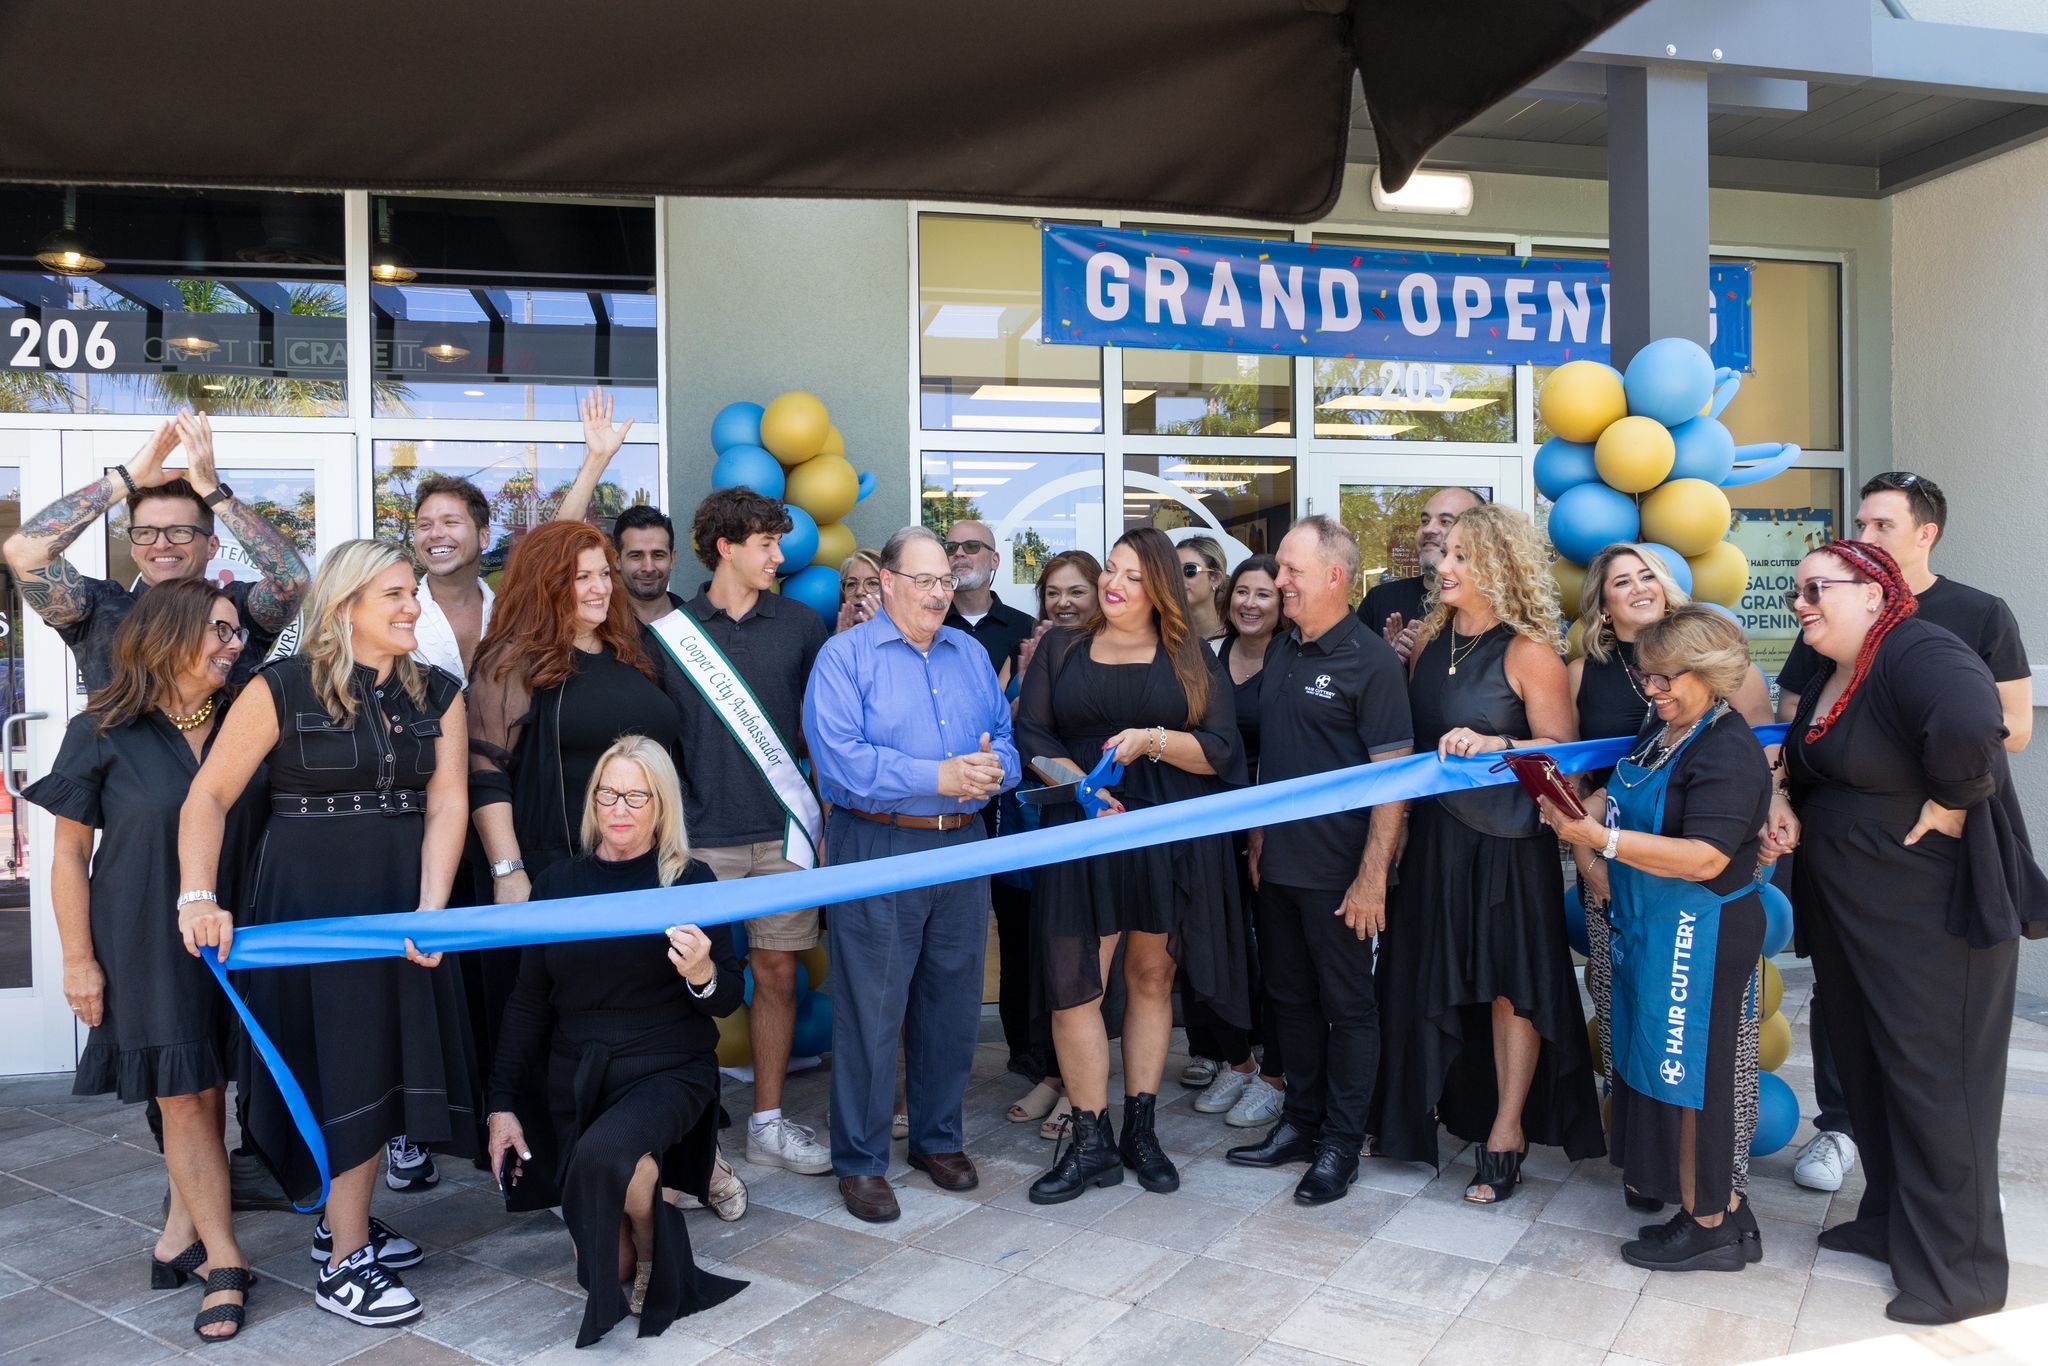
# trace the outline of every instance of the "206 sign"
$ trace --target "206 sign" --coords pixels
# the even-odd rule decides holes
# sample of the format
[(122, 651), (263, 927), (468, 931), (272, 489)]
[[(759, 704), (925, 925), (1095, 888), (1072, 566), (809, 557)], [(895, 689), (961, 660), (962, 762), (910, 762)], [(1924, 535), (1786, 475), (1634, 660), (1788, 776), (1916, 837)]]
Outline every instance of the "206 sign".
[(23, 317), (14, 320), (8, 328), (10, 340), (16, 347), (8, 364), (9, 368), (71, 370), (82, 360), (88, 368), (102, 371), (110, 369), (117, 359), (114, 341), (107, 334), (107, 321), (95, 321), (84, 334), (70, 318), (57, 318), (45, 325), (35, 318)]

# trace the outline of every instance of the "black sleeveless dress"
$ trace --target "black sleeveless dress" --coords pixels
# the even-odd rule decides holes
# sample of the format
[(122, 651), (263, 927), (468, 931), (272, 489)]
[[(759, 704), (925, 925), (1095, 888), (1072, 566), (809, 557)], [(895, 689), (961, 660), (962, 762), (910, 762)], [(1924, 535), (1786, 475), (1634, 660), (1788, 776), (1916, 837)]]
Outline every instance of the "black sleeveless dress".
[[(427, 668), (426, 701), (417, 706), (393, 678), (380, 685), (366, 666), (353, 671), (359, 713), (352, 729), (335, 725), (314, 692), (306, 657), (294, 656), (264, 667), (251, 687), (266, 687), (276, 708), (280, 739), (267, 757), (271, 804), (245, 906), (232, 907), (240, 924), (262, 924), (412, 910), (419, 905), (425, 786), (433, 774), (444, 712), (461, 701), (461, 684), (439, 669)], [(331, 1173), (342, 1173), (378, 1155), (393, 1135), (463, 1156), (475, 1155), (477, 1086), (460, 971), (451, 961), (429, 971), (395, 957), (361, 961), (254, 970), (235, 973), (235, 985), (292, 1070), (323, 1126)], [(293, 1195), (317, 1190), (318, 1174), (269, 1071), (247, 1049), (239, 1079), (248, 1103), (247, 1132)]]
[[(1574, 1161), (1605, 1152), (1588, 1040), (1565, 929), (1558, 844), (1517, 784), (1415, 802), (1388, 928), (1381, 937), (1376, 976), (1382, 1023), (1382, 1056), (1373, 1122), (1380, 1152), (1395, 1159), (1438, 1163), (1437, 1123), (1471, 1143), (1486, 1140), (1496, 1114), (1497, 1092), (1490, 1015), (1492, 1001), (1506, 997), (1543, 1041), (1522, 1122), (1529, 1143), (1561, 1146)], [(1473, 641), (1459, 639), (1458, 673), (1448, 674), (1453, 633), (1447, 630), (1428, 643), (1410, 679), (1416, 750), (1432, 749), (1447, 730), (1462, 726), (1487, 734), (1529, 737), (1527, 713), (1507, 680), (1505, 664), (1512, 633), (1502, 624)]]

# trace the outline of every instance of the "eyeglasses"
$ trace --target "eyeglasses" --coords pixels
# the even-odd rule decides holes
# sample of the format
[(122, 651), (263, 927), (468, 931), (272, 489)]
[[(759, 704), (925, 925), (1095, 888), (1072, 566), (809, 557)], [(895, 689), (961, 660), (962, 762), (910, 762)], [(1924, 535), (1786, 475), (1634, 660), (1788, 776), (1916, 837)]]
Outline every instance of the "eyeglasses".
[(202, 527), (181, 524), (162, 527), (148, 526), (131, 526), (125, 533), (133, 545), (146, 547), (156, 543), (160, 535), (172, 545), (184, 545), (210, 534)]
[(949, 557), (962, 554), (976, 554), (986, 552), (992, 552), (995, 548), (987, 542), (975, 539), (943, 542), (944, 551)]
[(1692, 670), (1682, 670), (1674, 674), (1644, 673), (1639, 676), (1646, 691), (1661, 693), (1669, 693), (1675, 680), (1693, 672)]
[(880, 592), (880, 582), (878, 578), (870, 578), (856, 579), (850, 578), (842, 581), (842, 596), (874, 594)]
[(1904, 491), (1911, 489), (1925, 482), (1922, 477), (1910, 472), (1898, 471), (1889, 471), (1873, 476), (1868, 482), (1868, 486)]
[(653, 793), (643, 790), (621, 791), (601, 786), (594, 790), (593, 797), (600, 806), (610, 808), (623, 801), (629, 809), (638, 810), (644, 807), (651, 799)]
[(919, 574), (921, 575), (898, 575), (908, 580), (919, 593), (931, 592), (935, 587), (951, 593), (956, 587), (958, 582), (957, 577), (949, 574), (943, 575)]
[(246, 628), (239, 628), (228, 622), (220, 620), (211, 620), (208, 624), (219, 644), (238, 643), (246, 646), (250, 633)]
[(1856, 584), (1859, 580), (1852, 579), (1831, 579), (1815, 578), (1784, 592), (1783, 598), (1787, 608), (1795, 608), (1803, 600), (1808, 606), (1820, 606), (1826, 587)]

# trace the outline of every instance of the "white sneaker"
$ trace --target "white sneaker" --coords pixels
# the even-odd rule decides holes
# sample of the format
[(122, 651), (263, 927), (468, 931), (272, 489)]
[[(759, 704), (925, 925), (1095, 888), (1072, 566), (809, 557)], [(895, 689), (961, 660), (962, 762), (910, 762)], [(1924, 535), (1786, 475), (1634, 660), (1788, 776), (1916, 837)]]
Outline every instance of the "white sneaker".
[(1239, 1072), (1233, 1068), (1225, 1067), (1219, 1070), (1215, 1078), (1193, 1101), (1193, 1110), (1206, 1114), (1222, 1114), (1231, 1110), (1244, 1094), (1256, 1072)]
[(1284, 1093), (1264, 1080), (1263, 1076), (1254, 1073), (1239, 1099), (1226, 1116), (1226, 1125), (1239, 1128), (1257, 1128), (1271, 1123), (1279, 1116), (1284, 1104)]
[(1792, 1179), (1800, 1186), (1817, 1191), (1834, 1192), (1840, 1189), (1846, 1176), (1855, 1166), (1859, 1151), (1854, 1140), (1846, 1134), (1832, 1131), (1821, 1131), (1803, 1147), (1795, 1162)]
[(390, 1190), (404, 1192), (427, 1190), (437, 1184), (439, 1177), (431, 1154), (411, 1143), (404, 1134), (390, 1140), (387, 1146), (385, 1182)]
[(331, 1271), (323, 1267), (316, 1276), (315, 1305), (359, 1324), (370, 1326), (391, 1326), (419, 1317), (423, 1306), (398, 1278), (377, 1263), (371, 1247), (364, 1246)]
[(1183, 1086), (1192, 1089), (1204, 1088), (1212, 1082), (1221, 1066), (1218, 1060), (1195, 1056), (1186, 1064), (1180, 1076), (1180, 1081)]
[(765, 1125), (756, 1126), (749, 1122), (746, 1153), (747, 1160), (757, 1165), (779, 1167), (792, 1172), (811, 1175), (828, 1173), (833, 1167), (829, 1151), (815, 1141), (814, 1130), (779, 1116)]

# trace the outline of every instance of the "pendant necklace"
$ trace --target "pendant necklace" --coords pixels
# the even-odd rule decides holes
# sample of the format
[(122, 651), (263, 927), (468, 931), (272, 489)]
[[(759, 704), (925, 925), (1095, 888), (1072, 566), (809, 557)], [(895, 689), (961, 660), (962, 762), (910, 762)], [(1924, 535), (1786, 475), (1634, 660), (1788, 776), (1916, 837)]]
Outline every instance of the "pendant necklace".
[[(1454, 626), (1450, 626), (1450, 635), (1448, 676), (1456, 676), (1458, 664), (1461, 657), (1458, 644), (1458, 634)], [(1463, 657), (1468, 658), (1489, 632), (1483, 631), (1471, 637), (1463, 652)]]
[(189, 732), (206, 722), (212, 715), (215, 705), (215, 698), (209, 697), (204, 704), (191, 714), (182, 717), (165, 708), (160, 708), (168, 721), (181, 733)]

